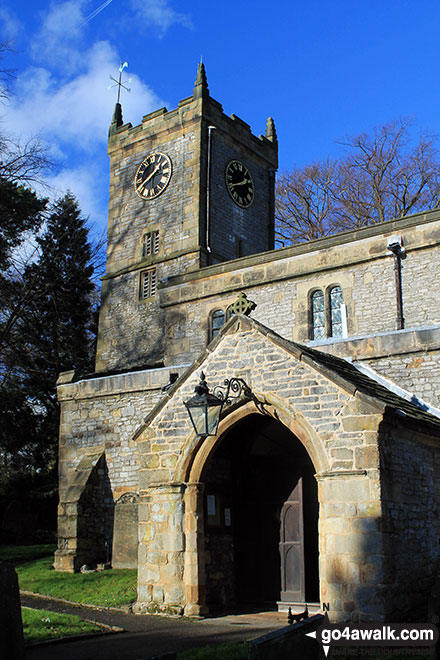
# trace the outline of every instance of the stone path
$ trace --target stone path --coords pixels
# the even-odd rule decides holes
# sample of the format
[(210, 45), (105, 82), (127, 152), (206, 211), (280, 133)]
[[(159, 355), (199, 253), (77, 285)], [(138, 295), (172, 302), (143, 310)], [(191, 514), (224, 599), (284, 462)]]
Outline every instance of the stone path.
[(69, 605), (33, 596), (22, 596), (21, 601), (24, 606), (72, 614), (110, 626), (121, 628), (125, 631), (82, 640), (66, 641), (27, 649), (26, 660), (146, 660), (152, 656), (172, 651), (179, 651), (198, 646), (251, 639), (286, 625), (286, 616), (277, 612), (231, 615), (210, 619), (197, 620), (156, 616), (137, 616), (119, 611)]

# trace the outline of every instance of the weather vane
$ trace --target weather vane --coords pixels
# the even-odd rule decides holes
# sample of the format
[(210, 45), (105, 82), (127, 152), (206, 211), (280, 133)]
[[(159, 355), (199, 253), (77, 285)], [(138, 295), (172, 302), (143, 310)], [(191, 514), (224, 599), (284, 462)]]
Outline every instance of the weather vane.
[[(117, 103), (120, 104), (120, 98), (121, 88), (124, 88), (128, 92), (132, 91), (127, 86), (122, 83), (122, 73), (124, 69), (128, 67), (128, 62), (124, 62), (120, 64), (119, 71), (119, 80), (115, 79), (114, 77), (110, 75), (110, 79), (116, 83), (108, 86), (107, 89), (110, 89), (118, 85), (118, 92)], [(130, 77), (127, 81), (128, 83), (132, 81)]]

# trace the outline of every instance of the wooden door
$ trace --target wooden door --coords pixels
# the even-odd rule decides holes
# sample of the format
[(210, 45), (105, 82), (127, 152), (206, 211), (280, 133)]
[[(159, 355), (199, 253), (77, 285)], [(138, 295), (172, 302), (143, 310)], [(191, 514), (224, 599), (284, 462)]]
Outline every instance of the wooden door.
[(288, 602), (305, 602), (304, 555), (303, 495), (302, 476), (284, 504), (281, 511), (280, 539), (281, 575), (281, 601)]

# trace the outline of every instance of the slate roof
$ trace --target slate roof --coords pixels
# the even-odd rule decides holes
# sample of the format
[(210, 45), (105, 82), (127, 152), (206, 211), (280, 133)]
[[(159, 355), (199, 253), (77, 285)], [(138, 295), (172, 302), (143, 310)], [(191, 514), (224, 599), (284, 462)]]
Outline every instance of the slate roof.
[(284, 339), (279, 335), (254, 319), (247, 319), (259, 327), (260, 331), (301, 360), (313, 367), (314, 366), (333, 381), (336, 376), (352, 386), (353, 392), (358, 391), (381, 402), (394, 411), (402, 418), (407, 417), (413, 420), (423, 422), (435, 427), (437, 431), (440, 430), (440, 419), (434, 415), (423, 409), (421, 402), (414, 396), (414, 401), (406, 399), (391, 389), (373, 379), (358, 369), (355, 365), (344, 359), (289, 340)]

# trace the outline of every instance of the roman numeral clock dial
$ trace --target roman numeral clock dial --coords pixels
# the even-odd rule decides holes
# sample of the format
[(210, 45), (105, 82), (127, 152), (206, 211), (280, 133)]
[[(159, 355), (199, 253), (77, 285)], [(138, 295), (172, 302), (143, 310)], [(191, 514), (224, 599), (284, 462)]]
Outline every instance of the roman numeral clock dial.
[(159, 196), (166, 188), (170, 182), (172, 171), (172, 166), (171, 159), (165, 154), (159, 152), (155, 152), (148, 155), (141, 163), (137, 169), (134, 182), (135, 190), (138, 196), (146, 200), (150, 200)]
[(249, 171), (245, 165), (239, 161), (233, 160), (228, 163), (225, 172), (225, 180), (227, 189), (231, 197), (236, 204), (242, 208), (246, 208), (250, 206), (254, 197), (254, 186), (252, 177)]

